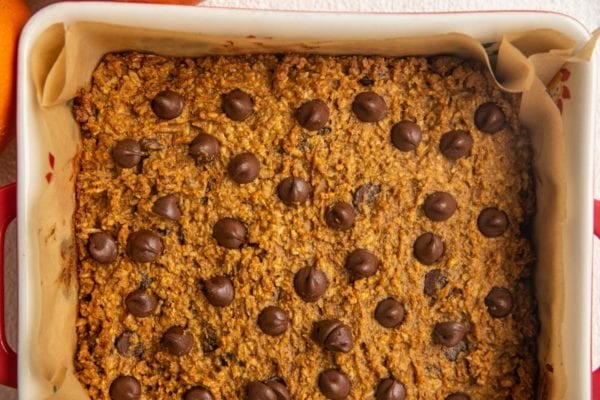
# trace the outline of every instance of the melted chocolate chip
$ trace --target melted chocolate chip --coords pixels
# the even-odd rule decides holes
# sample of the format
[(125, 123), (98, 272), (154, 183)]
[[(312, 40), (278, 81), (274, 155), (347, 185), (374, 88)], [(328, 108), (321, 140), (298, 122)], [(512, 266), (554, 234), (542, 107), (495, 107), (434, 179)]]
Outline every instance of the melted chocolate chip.
[(426, 265), (430, 265), (436, 262), (443, 256), (445, 248), (441, 237), (432, 233), (428, 232), (419, 236), (415, 241), (413, 247), (413, 253), (417, 260)]
[(503, 318), (509, 315), (513, 308), (513, 299), (512, 295), (508, 289), (500, 287), (493, 287), (485, 299), (484, 302), (487, 307), (489, 314), (494, 318)]
[(491, 238), (500, 236), (508, 229), (508, 217), (505, 212), (494, 207), (490, 207), (481, 211), (477, 221), (478, 228), (483, 235)]
[(166, 218), (177, 221), (181, 219), (182, 214), (180, 209), (178, 205), (179, 200), (178, 196), (170, 194), (157, 199), (153, 205), (152, 210), (155, 214), (159, 215)]
[(213, 231), (212, 235), (220, 246), (231, 249), (238, 249), (247, 242), (247, 231), (244, 225), (239, 220), (232, 218), (223, 218), (218, 220), (213, 227)]
[(246, 387), (246, 400), (278, 400), (277, 393), (270, 387), (266, 384), (258, 381), (254, 381), (249, 383)]
[(384, 99), (376, 93), (370, 91), (360, 93), (355, 97), (352, 106), (352, 110), (358, 119), (364, 122), (376, 122), (382, 120), (387, 114), (387, 106)]
[(123, 168), (131, 168), (136, 166), (141, 160), (142, 156), (142, 152), (140, 144), (136, 141), (132, 139), (125, 139), (118, 142), (115, 146), (112, 151), (112, 157), (115, 163), (119, 166)]
[(223, 96), (222, 105), (223, 112), (231, 119), (235, 121), (243, 121), (252, 115), (254, 103), (251, 97), (245, 92), (239, 89), (236, 89)]
[(501, 130), (506, 125), (506, 117), (502, 109), (496, 104), (492, 102), (488, 102), (479, 106), (474, 115), (474, 122), (478, 129), (487, 133), (495, 133)]
[(289, 319), (287, 315), (284, 310), (278, 307), (274, 306), (269, 306), (264, 309), (260, 312), (258, 319), (258, 324), (261, 330), (266, 334), (272, 336), (278, 336), (282, 334), (287, 330), (289, 323)]
[(452, 321), (437, 323), (434, 328), (433, 335), (434, 341), (445, 346), (449, 347), (457, 345), (465, 336), (469, 330), (469, 326), (464, 323)]
[(446, 396), (445, 400), (471, 400), (471, 397), (468, 395), (462, 392), (457, 392), (459, 393), (453, 393), (447, 396)]
[(473, 139), (467, 131), (459, 130), (456, 130), (445, 133), (441, 138), (439, 146), (441, 153), (447, 158), (451, 160), (456, 160), (469, 155), (473, 144)]
[(137, 317), (147, 317), (153, 314), (156, 309), (158, 305), (158, 301), (157, 297), (153, 294), (143, 289), (138, 289), (128, 294), (125, 300), (125, 306), (128, 312), (133, 315)]
[(355, 191), (353, 195), (353, 203), (354, 207), (359, 208), (363, 204), (370, 205), (374, 203), (376, 196), (380, 193), (381, 189), (379, 185), (371, 184), (372, 183), (367, 183), (358, 187)]
[(394, 146), (399, 150), (405, 152), (416, 150), (421, 140), (421, 131), (419, 126), (415, 123), (411, 121), (401, 121), (393, 126), (391, 130), (391, 140)]
[(456, 201), (452, 195), (446, 192), (434, 192), (427, 197), (424, 203), (423, 209), (426, 216), (433, 221), (444, 221), (450, 218), (455, 212), (457, 208), (457, 204)]
[(161, 237), (157, 234), (149, 230), (144, 230), (146, 229), (132, 233), (129, 237), (127, 244), (127, 254), (134, 261), (143, 263), (155, 261), (163, 252), (163, 245)]
[(351, 350), (353, 343), (353, 339), (351, 330), (349, 326), (336, 319), (326, 319), (318, 322), (314, 324), (312, 335), (313, 340), (323, 347), (326, 350), (330, 351), (347, 353)]
[(351, 275), (351, 279), (355, 280), (372, 276), (378, 271), (381, 263), (378, 257), (370, 251), (365, 249), (355, 249), (347, 257), (345, 263), (345, 267)]
[(396, 300), (392, 298), (388, 298), (379, 302), (375, 310), (374, 315), (376, 320), (383, 326), (387, 328), (394, 328), (400, 326), (404, 320), (405, 316), (405, 311), (404, 307), (401, 303)]
[(314, 131), (321, 129), (326, 125), (329, 119), (330, 112), (328, 106), (324, 101), (317, 99), (311, 100), (304, 103), (297, 109), (295, 116), (299, 124), (307, 130)]
[(294, 277), (294, 287), (297, 294), (306, 302), (315, 302), (325, 293), (329, 285), (329, 281), (325, 273), (321, 270), (314, 267), (306, 267), (299, 270)]
[(108, 232), (96, 232), (98, 233), (93, 233), (89, 236), (88, 249), (91, 257), (98, 262), (104, 264), (110, 263), (116, 260), (117, 256), (117, 245), (115, 239)]
[(214, 400), (214, 396), (212, 394), (208, 389), (201, 387), (194, 387), (187, 391), (184, 396), (184, 400)]
[(158, 93), (152, 101), (151, 103), (151, 107), (157, 117), (166, 120), (170, 120), (176, 118), (182, 113), (184, 105), (184, 99), (178, 94), (170, 90), (166, 90)]
[(398, 381), (392, 378), (387, 378), (380, 381), (376, 389), (375, 394), (375, 400), (404, 400), (406, 397), (406, 391), (404, 385)]
[(136, 334), (130, 331), (125, 331), (118, 336), (115, 341), (115, 346), (119, 354), (124, 357), (139, 357), (143, 352), (143, 346), (141, 343), (134, 347), (131, 344), (132, 339)]
[(277, 396), (277, 400), (291, 400), (291, 395), (283, 379), (279, 377), (273, 377), (268, 380), (264, 382), (268, 386), (275, 392)]
[(194, 339), (191, 333), (187, 332), (182, 326), (172, 326), (164, 333), (161, 342), (161, 346), (169, 353), (176, 356), (182, 356), (188, 354), (191, 350), (194, 343)]
[(446, 285), (446, 278), (442, 274), (441, 269), (433, 269), (426, 274), (424, 280), (424, 293), (430, 296), (434, 296), (436, 291), (442, 288)]
[(244, 184), (252, 182), (258, 177), (260, 170), (260, 165), (259, 161), (254, 154), (247, 152), (239, 154), (232, 158), (228, 165), (228, 174), (234, 181), (240, 184)]
[(193, 140), (189, 145), (188, 154), (194, 158), (195, 158), (198, 163), (208, 163), (212, 161), (216, 158), (219, 153), (220, 149), (220, 145), (217, 139), (213, 136), (209, 134), (205, 133), (199, 133)]
[(368, 77), (369, 76), (364, 76), (364, 77), (358, 80), (359, 84), (360, 84), (367, 87), (371, 86), (374, 84), (374, 80)]
[(282, 202), (288, 205), (294, 205), (301, 204), (307, 201), (311, 192), (311, 188), (310, 184), (301, 178), (291, 176), (284, 179), (278, 184), (277, 189), (278, 196)]
[(137, 400), (141, 398), (141, 386), (138, 380), (131, 376), (127, 376), (121, 375), (114, 380), (111, 384), (109, 389), (109, 393), (111, 400)]
[(354, 225), (355, 219), (355, 211), (352, 206), (348, 203), (344, 202), (337, 202), (327, 208), (325, 215), (325, 219), (328, 226), (333, 229), (340, 230), (346, 230), (350, 228)]
[(334, 400), (341, 400), (345, 399), (349, 396), (351, 389), (350, 381), (345, 374), (335, 369), (329, 369), (320, 373), (318, 379), (318, 385), (321, 392), (327, 399)]
[(209, 303), (214, 306), (219, 307), (224, 307), (230, 304), (234, 298), (234, 287), (232, 282), (227, 276), (216, 276), (204, 282), (203, 291)]

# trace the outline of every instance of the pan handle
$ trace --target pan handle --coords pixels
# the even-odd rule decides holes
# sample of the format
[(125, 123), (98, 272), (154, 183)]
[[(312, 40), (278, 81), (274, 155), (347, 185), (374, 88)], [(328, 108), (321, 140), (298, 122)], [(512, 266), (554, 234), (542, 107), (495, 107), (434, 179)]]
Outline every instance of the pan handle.
[(4, 237), (7, 227), (12, 220), (16, 218), (16, 184), (13, 183), (0, 188), (0, 384), (16, 388), (17, 386), (17, 355), (8, 345), (6, 338), (4, 311), (5, 310), (4, 303)]

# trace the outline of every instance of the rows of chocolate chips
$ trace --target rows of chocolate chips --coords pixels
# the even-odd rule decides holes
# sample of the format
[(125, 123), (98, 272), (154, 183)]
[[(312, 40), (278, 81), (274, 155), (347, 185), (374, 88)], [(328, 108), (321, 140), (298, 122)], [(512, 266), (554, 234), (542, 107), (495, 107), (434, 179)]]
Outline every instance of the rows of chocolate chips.
[[(354, 344), (350, 327), (337, 319), (325, 319), (314, 323), (311, 338), (326, 351), (349, 352)], [(144, 229), (131, 234), (127, 242), (126, 253), (133, 261), (145, 263), (155, 261), (163, 252), (162, 238), (151, 230)], [(313, 266), (300, 269), (294, 276), (293, 285), (298, 296), (307, 302), (315, 302), (324, 295), (329, 285), (329, 280), (323, 271)], [(219, 219), (213, 226), (213, 237), (220, 246), (230, 249), (240, 249), (247, 242), (247, 229), (243, 222), (231, 217)], [(357, 94), (352, 104), (352, 112), (362, 122), (378, 122), (387, 115), (388, 109), (384, 99), (374, 91)], [(304, 103), (294, 112), (297, 122), (307, 130), (315, 131), (327, 126), (331, 110), (323, 100), (315, 99)], [(378, 257), (368, 249), (358, 248), (348, 254), (345, 263), (351, 281), (369, 277), (378, 272), (381, 263)], [(424, 232), (413, 243), (413, 256), (424, 265), (434, 265), (445, 253), (444, 239), (432, 232)], [(236, 155), (228, 162), (227, 171), (230, 178), (239, 184), (249, 184), (259, 176), (260, 162), (254, 154), (245, 152)], [(327, 399), (344, 399), (351, 393), (351, 383), (346, 374), (336, 369), (329, 369), (320, 373), (316, 384)], [(474, 140), (468, 131), (452, 130), (442, 135), (439, 145), (440, 152), (451, 161), (469, 156)], [(131, 139), (118, 141), (112, 151), (112, 159), (120, 168), (132, 168), (139, 164), (145, 149), (153, 147), (152, 141), (138, 142)], [(433, 221), (441, 222), (450, 219), (457, 209), (456, 199), (449, 193), (439, 191), (429, 194), (423, 205), (424, 214)], [(285, 205), (296, 206), (306, 202), (312, 193), (311, 185), (302, 178), (290, 176), (279, 182), (276, 194)], [(391, 144), (401, 152), (415, 151), (421, 140), (421, 129), (414, 121), (400, 121), (392, 126), (390, 134)], [(246, 399), (286, 400), (291, 398), (284, 381), (278, 376), (263, 382), (252, 382), (246, 386)], [(217, 276), (203, 282), (203, 291), (209, 304), (224, 308), (234, 300), (234, 285), (229, 277)], [(237, 89), (223, 95), (222, 110), (232, 121), (243, 121), (253, 114), (253, 100), (247, 93)], [(90, 234), (88, 246), (90, 256), (101, 264), (116, 261), (118, 251), (115, 239), (107, 231)], [(194, 343), (193, 335), (180, 326), (172, 326), (163, 335), (160, 346), (175, 357), (190, 353)], [(258, 316), (257, 325), (266, 335), (279, 336), (288, 329), (290, 321), (285, 311), (277, 306), (267, 306)], [(502, 109), (493, 102), (481, 104), (474, 116), (475, 125), (483, 132), (496, 133), (504, 127), (506, 119)], [(482, 235), (491, 238), (502, 235), (508, 227), (508, 216), (500, 209), (489, 207), (481, 211), (476, 221)], [(157, 117), (166, 120), (178, 117), (184, 109), (184, 99), (174, 91), (167, 90), (157, 94), (150, 105)], [(355, 225), (356, 213), (351, 204), (340, 201), (328, 206), (324, 214), (325, 223), (333, 230), (349, 230)], [(374, 318), (382, 327), (393, 328), (401, 325), (406, 314), (402, 302), (390, 297), (380, 301), (374, 311)], [(141, 287), (127, 295), (124, 305), (128, 313), (140, 318), (152, 316), (158, 304), (157, 297)], [(219, 155), (220, 145), (215, 136), (200, 132), (189, 145), (188, 153), (199, 163), (210, 163)], [(447, 346), (456, 346), (470, 330), (469, 323), (447, 321), (435, 324), (432, 335), (435, 342)], [(513, 301), (511, 293), (506, 288), (494, 287), (483, 301), (494, 319), (506, 317), (512, 310)], [(110, 397), (115, 400), (133, 400), (141, 397), (141, 384), (132, 376), (120, 376), (110, 385)], [(392, 377), (379, 382), (375, 390), (375, 399), (402, 400), (407, 396), (404, 385)], [(182, 217), (177, 195), (169, 194), (158, 199), (151, 210), (158, 215), (176, 221)], [(133, 332), (123, 332), (114, 344), (122, 356), (140, 355), (143, 348), (130, 346)], [(184, 394), (184, 400), (212, 400), (214, 396), (204, 387), (194, 387)], [(436, 269), (425, 275), (425, 293), (432, 294), (440, 277), (440, 270)], [(469, 396), (463, 392), (447, 395), (446, 400), (469, 400)]]

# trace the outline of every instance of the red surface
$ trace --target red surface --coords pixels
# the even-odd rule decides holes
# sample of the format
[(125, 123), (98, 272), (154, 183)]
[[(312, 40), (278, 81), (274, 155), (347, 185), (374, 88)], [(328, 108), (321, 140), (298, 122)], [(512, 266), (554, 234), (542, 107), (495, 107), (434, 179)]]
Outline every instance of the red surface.
[(6, 229), (9, 224), (16, 216), (16, 184), (11, 184), (4, 187), (0, 187), (0, 384), (17, 388), (17, 358), (15, 353), (9, 348), (6, 338), (4, 313), (4, 237)]
[(592, 400), (600, 400), (600, 369), (594, 371), (592, 377)]

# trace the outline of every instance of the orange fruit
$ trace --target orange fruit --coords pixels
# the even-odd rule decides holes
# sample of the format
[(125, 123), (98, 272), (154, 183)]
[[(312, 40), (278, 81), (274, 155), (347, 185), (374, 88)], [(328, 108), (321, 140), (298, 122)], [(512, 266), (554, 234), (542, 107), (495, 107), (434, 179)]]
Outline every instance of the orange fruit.
[(17, 44), (20, 32), (23, 26), (30, 16), (30, 12), (27, 6), (23, 0), (0, 0), (0, 151), (5, 147), (8, 142), (15, 134), (15, 104), (16, 94), (15, 90), (16, 76), (16, 66)]

